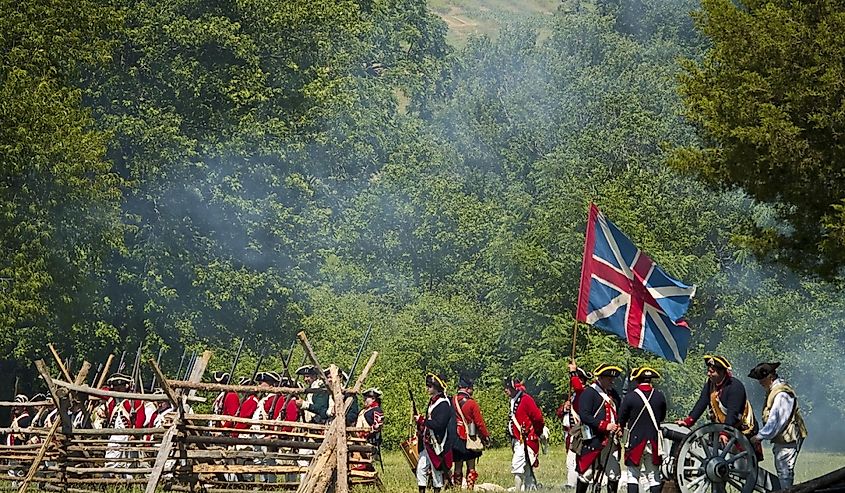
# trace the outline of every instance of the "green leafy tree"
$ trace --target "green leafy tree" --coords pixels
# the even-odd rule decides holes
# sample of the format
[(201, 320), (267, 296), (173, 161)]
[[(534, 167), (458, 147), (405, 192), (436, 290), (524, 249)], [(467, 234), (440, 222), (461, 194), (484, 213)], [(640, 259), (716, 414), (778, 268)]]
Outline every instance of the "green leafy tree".
[(700, 63), (687, 61), (680, 88), (687, 108), (686, 117), (699, 128), (706, 145), (681, 148), (676, 155), (675, 165), (721, 187), (740, 187), (757, 200), (772, 204), (778, 212), (777, 221), (759, 222), (759, 233), (744, 240), (759, 252), (788, 265), (832, 275), (837, 273), (845, 261), (845, 181), (842, 177), (843, 147), (841, 136), (845, 122), (841, 106), (845, 21), (842, 2), (746, 1), (704, 0), (697, 23), (712, 45)]
[(109, 59), (110, 47), (103, 35), (120, 22), (116, 13), (93, 2), (52, 2), (0, 3), (0, 164), (0, 300), (0, 349), (5, 354), (25, 359), (43, 351), (44, 341), (56, 341), (63, 350), (96, 346), (98, 340), (107, 339), (111, 329), (103, 320), (104, 313), (98, 301), (103, 295), (104, 260), (123, 247), (123, 227), (120, 213), (121, 181), (106, 158), (107, 134), (93, 129), (94, 120), (82, 103), (81, 91), (73, 87), (82, 66), (100, 65)]

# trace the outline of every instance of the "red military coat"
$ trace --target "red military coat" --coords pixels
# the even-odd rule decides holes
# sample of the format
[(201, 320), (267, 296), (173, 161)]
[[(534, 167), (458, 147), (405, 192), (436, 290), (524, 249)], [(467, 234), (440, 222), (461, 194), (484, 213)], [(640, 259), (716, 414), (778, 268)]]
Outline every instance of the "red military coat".
[[(528, 447), (538, 455), (540, 449), (539, 436), (542, 432), (545, 425), (543, 414), (532, 397), (522, 390), (516, 397), (511, 400), (511, 409), (509, 425), (510, 435), (516, 440), (527, 443)], [(534, 467), (538, 466), (538, 461), (535, 461)], [(523, 429), (525, 432), (523, 438)]]

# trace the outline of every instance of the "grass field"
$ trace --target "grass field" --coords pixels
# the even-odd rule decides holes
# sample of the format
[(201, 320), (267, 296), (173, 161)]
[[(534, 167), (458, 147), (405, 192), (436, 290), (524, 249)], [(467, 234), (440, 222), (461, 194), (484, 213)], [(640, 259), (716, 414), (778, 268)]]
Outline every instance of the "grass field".
[(463, 46), (471, 35), (483, 34), (495, 36), (504, 20), (541, 15), (551, 15), (561, 4), (560, 0), (429, 0), (428, 4), (431, 10), (442, 18), (449, 27), (448, 41), (455, 46)]
[[(479, 483), (493, 483), (506, 487), (514, 485), (510, 470), (510, 449), (495, 449), (485, 452), (478, 465)], [(845, 454), (801, 451), (796, 469), (797, 483), (808, 480), (845, 466)], [(414, 478), (403, 456), (398, 452), (389, 452), (384, 454), (385, 468), (383, 479), (387, 493), (417, 493)], [(540, 457), (540, 466), (536, 472), (539, 481), (545, 486), (543, 491), (560, 491), (560, 487), (565, 481), (566, 473), (564, 453), (562, 447), (552, 447), (547, 455)], [(766, 450), (766, 459), (762, 466), (774, 472), (770, 450)]]
[[(417, 493), (415, 479), (401, 452), (384, 452), (384, 474), (379, 471), (387, 493)], [(478, 465), (479, 483), (494, 483), (508, 488), (514, 484), (510, 471), (511, 454), (509, 449), (493, 449), (485, 452)], [(797, 482), (806, 481), (845, 466), (845, 453), (834, 453), (802, 451), (799, 457), (796, 470)], [(561, 491), (560, 485), (565, 482), (566, 472), (563, 447), (551, 447), (548, 455), (540, 456), (540, 466), (536, 471), (538, 479), (545, 487), (541, 490), (546, 492)], [(768, 449), (763, 466), (770, 471), (774, 470), (771, 459), (771, 454)], [(11, 492), (10, 483), (2, 481), (0, 488), (1, 492)], [(366, 488), (357, 488), (356, 493), (374, 493), (378, 490)], [(125, 492), (130, 490), (119, 488), (109, 488), (108, 492)], [(139, 492), (144, 490), (140, 488), (132, 491)], [(29, 491), (37, 491), (34, 487)]]

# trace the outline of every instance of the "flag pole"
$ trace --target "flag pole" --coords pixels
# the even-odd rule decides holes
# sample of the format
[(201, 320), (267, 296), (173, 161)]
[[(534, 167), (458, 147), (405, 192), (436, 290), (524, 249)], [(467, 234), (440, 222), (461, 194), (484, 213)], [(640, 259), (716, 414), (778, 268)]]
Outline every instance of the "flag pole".
[(570, 361), (574, 363), (578, 328), (578, 313), (581, 308), (582, 296), (585, 286), (589, 286), (589, 274), (585, 279), (585, 266), (587, 255), (591, 255), (592, 245), (594, 239), (591, 230), (591, 224), (594, 214), (597, 214), (597, 210), (594, 205), (594, 201), (591, 199), (588, 205), (588, 210), (585, 237), (585, 241), (582, 259), (582, 266), (577, 298), (577, 302), (574, 316), (571, 353), (570, 356)]

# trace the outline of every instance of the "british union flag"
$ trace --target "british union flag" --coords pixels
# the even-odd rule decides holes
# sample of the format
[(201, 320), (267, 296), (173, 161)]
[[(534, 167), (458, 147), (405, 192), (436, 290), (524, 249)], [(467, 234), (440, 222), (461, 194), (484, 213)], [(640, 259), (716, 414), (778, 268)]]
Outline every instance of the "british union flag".
[(584, 322), (610, 332), (627, 341), (629, 345), (651, 352), (672, 361), (682, 362), (686, 355), (690, 337), (690, 330), (683, 318), (695, 293), (695, 286), (689, 286), (669, 276), (598, 210), (595, 204), (590, 204), (576, 317), (578, 321)]

